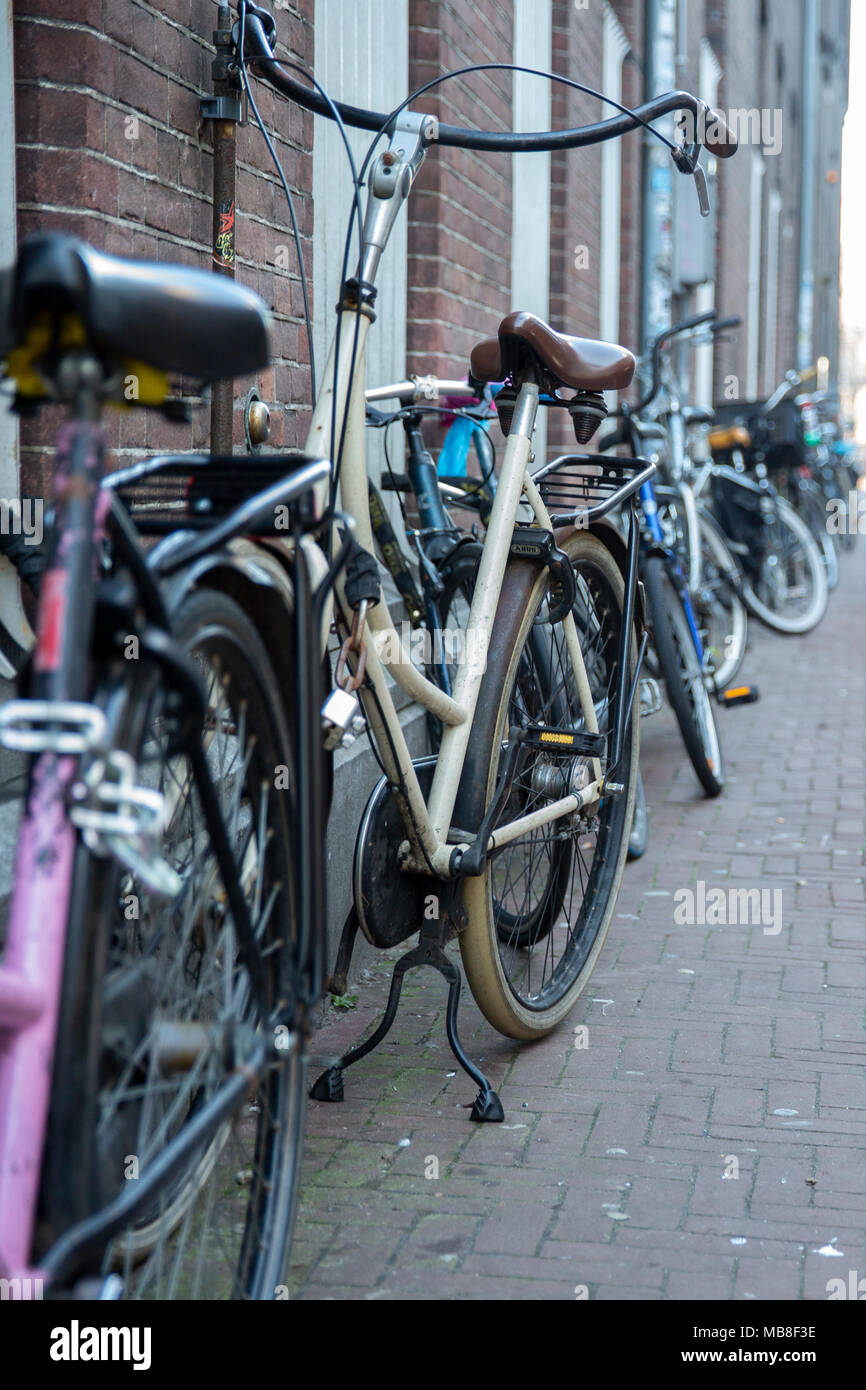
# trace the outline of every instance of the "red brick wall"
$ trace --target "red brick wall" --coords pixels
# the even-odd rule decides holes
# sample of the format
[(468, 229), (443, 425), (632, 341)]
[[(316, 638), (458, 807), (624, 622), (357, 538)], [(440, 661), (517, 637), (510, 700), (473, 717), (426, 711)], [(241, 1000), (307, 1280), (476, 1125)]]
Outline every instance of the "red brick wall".
[[(472, 346), (493, 333), (510, 308), (511, 174), (509, 157), (446, 149), (430, 152), (409, 203), (407, 356), (410, 371), (433, 371), (444, 377), (465, 375)], [(446, 71), (476, 63), (511, 63), (513, 8), (509, 0), (479, 0), (471, 6), (449, 0), (410, 0), (409, 83), (412, 90)], [(512, 73), (503, 70), (450, 80), (415, 105), (447, 123), (495, 130), (512, 128)]]
[[(130, 0), (14, 0), (15, 38), (18, 235), (63, 229), (107, 251), (205, 267), (211, 266), (211, 137), (199, 114), (199, 98), (212, 90), (210, 67), (217, 6), (210, 0), (164, 0), (158, 5)], [(251, 124), (238, 132), (236, 257), (238, 278), (259, 293), (274, 312), (274, 366), (259, 375), (257, 384), (266, 400), (283, 405), (272, 413), (272, 438), (276, 444), (301, 442), (310, 391), (299, 280), (285, 202), (261, 135)], [(191, 427), (177, 426), (139, 410), (106, 415), (110, 444), (125, 459), (156, 449), (200, 447), (208, 442), (209, 410), (200, 406)], [(262, 85), (257, 89), (261, 114), (270, 130), (278, 101), (276, 142), (290, 186), (299, 191), (311, 189), (312, 117), (282, 102)], [(278, 37), (303, 64), (313, 65), (312, 0), (277, 0)], [(25, 421), (21, 432), (25, 490), (43, 490), (45, 447), (53, 433), (49, 410), (40, 421)], [(296, 193), (296, 208), (311, 275), (312, 200), (307, 190)], [(289, 246), (287, 270), (277, 266), (279, 246)], [(236, 415), (236, 440), (242, 440), (242, 421)], [(237, 384), (239, 396), (251, 385), (252, 379)]]

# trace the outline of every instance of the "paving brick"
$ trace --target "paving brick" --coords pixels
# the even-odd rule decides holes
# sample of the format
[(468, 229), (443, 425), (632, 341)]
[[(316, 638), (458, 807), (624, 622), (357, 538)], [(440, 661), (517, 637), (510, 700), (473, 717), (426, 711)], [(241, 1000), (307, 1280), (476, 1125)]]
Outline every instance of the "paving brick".
[[(492, 1071), (506, 1110), (505, 1126), (475, 1126), (465, 1116), (475, 1088), (452, 1064), (444, 1044), (441, 990), (421, 978), (393, 1031), (393, 1044), (349, 1074), (343, 1106), (313, 1105), (291, 1288), (302, 1298), (572, 1300), (583, 1285), (591, 1300), (823, 1300), (830, 1277), (866, 1276), (866, 1058), (862, 844), (849, 837), (866, 804), (866, 777), (795, 746), (808, 695), (797, 677), (804, 664), (828, 664), (847, 647), (866, 571), (866, 547), (843, 559), (841, 582), (822, 627), (798, 644), (755, 630), (750, 658), (760, 672), (762, 704), (723, 724), (732, 783), (719, 803), (702, 802), (667, 711), (644, 723), (641, 759), (653, 816), (648, 854), (626, 874), (613, 922), (592, 983), (567, 1024), (529, 1048), (495, 1037), (468, 997), (461, 1006), (461, 1027), (470, 1055)], [(672, 892), (698, 878), (727, 886), (779, 886), (783, 893), (783, 931), (765, 935), (761, 926), (686, 927), (672, 921)], [(386, 994), (384, 971), (354, 1014), (317, 1038), (317, 1052), (339, 1051), (369, 1027)], [(830, 688), (828, 718), (866, 720), (866, 689), (848, 677), (850, 696), (838, 709)], [(427, 1182), (422, 1163), (432, 1154), (441, 1160), (438, 1179)], [(591, 1046), (575, 1050), (573, 1028), (586, 1023)], [(804, 820), (801, 794), (810, 788), (809, 805), (825, 809)], [(740, 1176), (722, 1176), (735, 1157)]]

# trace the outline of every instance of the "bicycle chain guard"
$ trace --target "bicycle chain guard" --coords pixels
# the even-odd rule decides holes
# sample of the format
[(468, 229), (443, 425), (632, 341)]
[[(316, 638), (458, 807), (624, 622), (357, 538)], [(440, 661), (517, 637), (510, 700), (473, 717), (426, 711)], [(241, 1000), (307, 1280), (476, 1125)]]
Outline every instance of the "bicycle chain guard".
[[(416, 934), (424, 921), (426, 900), (432, 894), (440, 898), (440, 914), (445, 916), (445, 899), (451, 886), (425, 875), (401, 871), (397, 865), (397, 849), (406, 838), (406, 830), (396, 798), (387, 779), (382, 777), (370, 797), (360, 823), (355, 849), (353, 879), (354, 901), (360, 927), (367, 940), (381, 950), (393, 947)], [(412, 761), (423, 795), (429, 795), (437, 758), (433, 755)], [(450, 910), (452, 936), (462, 927), (459, 910), (455, 903)]]

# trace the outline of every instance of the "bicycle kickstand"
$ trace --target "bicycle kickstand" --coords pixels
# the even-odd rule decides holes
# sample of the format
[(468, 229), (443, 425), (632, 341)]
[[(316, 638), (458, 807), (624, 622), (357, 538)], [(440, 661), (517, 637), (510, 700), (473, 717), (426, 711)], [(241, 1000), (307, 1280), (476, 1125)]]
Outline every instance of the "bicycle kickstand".
[(448, 915), (422, 924), (418, 945), (400, 958), (395, 964), (386, 1009), (377, 1029), (365, 1042), (346, 1053), (320, 1075), (308, 1093), (312, 1099), (324, 1102), (338, 1102), (344, 1099), (343, 1072), (374, 1050), (389, 1032), (396, 1016), (405, 974), (411, 969), (426, 966), (437, 970), (445, 979), (449, 986), (446, 1010), (446, 1034), (453, 1053), (458, 1063), (479, 1087), (479, 1092), (471, 1108), (470, 1119), (477, 1122), (503, 1122), (504, 1111), (500, 1100), (486, 1076), (470, 1061), (463, 1048), (457, 1031), (457, 1016), (461, 987), (461, 974), (456, 964), (447, 957), (443, 948), (448, 939)]

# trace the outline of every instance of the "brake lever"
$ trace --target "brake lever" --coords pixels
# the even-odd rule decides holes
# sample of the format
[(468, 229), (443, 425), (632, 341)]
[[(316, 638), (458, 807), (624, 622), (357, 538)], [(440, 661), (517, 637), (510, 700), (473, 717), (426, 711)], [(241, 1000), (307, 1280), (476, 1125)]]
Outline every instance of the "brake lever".
[(708, 217), (711, 211), (706, 176), (700, 162), (701, 146), (695, 142), (672, 150), (672, 157), (680, 172), (691, 175), (694, 179), (699, 203), (701, 217)]

